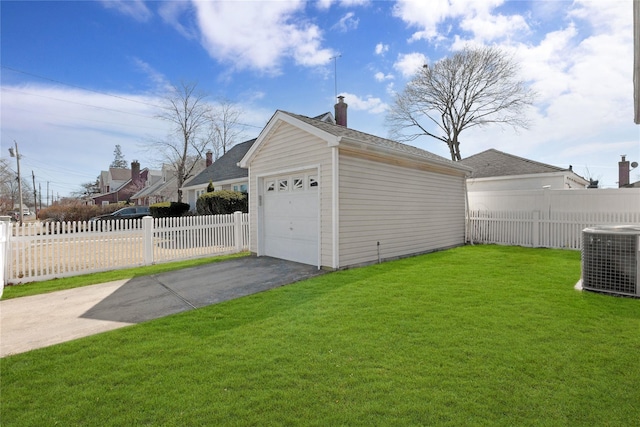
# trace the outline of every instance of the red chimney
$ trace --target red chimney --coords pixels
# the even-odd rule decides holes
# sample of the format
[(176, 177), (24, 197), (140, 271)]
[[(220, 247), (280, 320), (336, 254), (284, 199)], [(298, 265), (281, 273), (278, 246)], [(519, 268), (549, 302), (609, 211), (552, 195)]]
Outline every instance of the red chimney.
[(133, 160), (131, 164), (131, 176), (132, 182), (136, 183), (139, 181), (140, 177), (140, 164), (137, 160)]
[(213, 161), (213, 154), (210, 150), (206, 152), (206, 167), (208, 167), (212, 165)]
[(338, 103), (334, 105), (335, 110), (335, 114), (336, 124), (342, 126), (347, 127), (347, 110), (348, 104), (344, 103), (344, 96), (338, 96)]
[(627, 186), (629, 184), (630, 170), (630, 162), (625, 159), (626, 155), (621, 155), (622, 159), (619, 163), (619, 179), (618, 183), (620, 188)]

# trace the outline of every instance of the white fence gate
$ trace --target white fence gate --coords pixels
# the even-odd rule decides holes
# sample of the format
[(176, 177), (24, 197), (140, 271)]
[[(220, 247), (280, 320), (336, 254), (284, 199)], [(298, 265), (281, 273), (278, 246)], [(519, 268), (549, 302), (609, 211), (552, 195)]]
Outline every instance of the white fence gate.
[(38, 222), (24, 225), (7, 224), (4, 238), (7, 248), (2, 256), (5, 283), (21, 283), (143, 265), (240, 252), (248, 249), (249, 217), (246, 213), (237, 212), (231, 215), (197, 216), (174, 218), (145, 218), (133, 220), (117, 220), (90, 222), (42, 223)]
[(640, 189), (617, 189), (591, 190), (549, 190), (469, 192), (469, 203), (467, 240), (477, 243), (488, 243), (536, 247), (563, 248), (580, 250), (582, 246), (582, 229), (597, 225), (615, 225), (640, 224)]

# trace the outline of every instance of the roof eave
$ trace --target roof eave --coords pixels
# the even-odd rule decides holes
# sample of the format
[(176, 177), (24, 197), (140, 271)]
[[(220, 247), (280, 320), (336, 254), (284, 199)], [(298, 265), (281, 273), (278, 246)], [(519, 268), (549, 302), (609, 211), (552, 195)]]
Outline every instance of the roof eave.
[(452, 161), (440, 161), (439, 159), (416, 155), (411, 153), (389, 147), (371, 144), (365, 141), (346, 137), (339, 137), (337, 145), (349, 146), (363, 152), (372, 152), (382, 154), (391, 155), (400, 158), (417, 161), (452, 169), (462, 172), (468, 177), (472, 172), (472, 168)]

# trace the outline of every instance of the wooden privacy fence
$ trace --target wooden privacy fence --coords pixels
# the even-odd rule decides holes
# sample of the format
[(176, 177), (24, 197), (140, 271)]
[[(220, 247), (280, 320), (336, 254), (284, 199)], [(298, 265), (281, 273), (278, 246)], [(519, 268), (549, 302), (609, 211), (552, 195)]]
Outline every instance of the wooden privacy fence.
[(20, 283), (108, 270), (146, 265), (157, 263), (247, 251), (249, 235), (249, 214), (238, 212), (229, 215), (195, 216), (176, 218), (156, 218), (148, 217), (132, 220), (115, 220), (88, 222), (36, 223), (20, 225), (7, 223), (5, 237), (5, 250), (0, 255), (4, 270), (4, 283)]
[(632, 212), (581, 212), (501, 211), (473, 210), (468, 212), (468, 240), (475, 243), (487, 243), (533, 247), (540, 247), (573, 249), (582, 250), (582, 229), (595, 225), (626, 224), (640, 224), (640, 211)]

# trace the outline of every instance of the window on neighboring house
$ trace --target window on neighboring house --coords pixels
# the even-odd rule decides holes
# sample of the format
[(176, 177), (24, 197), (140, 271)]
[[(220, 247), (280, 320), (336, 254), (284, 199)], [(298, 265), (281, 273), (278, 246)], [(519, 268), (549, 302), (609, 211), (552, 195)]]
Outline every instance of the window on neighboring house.
[(248, 189), (247, 185), (245, 184), (241, 184), (240, 187), (240, 192), (246, 193)]

